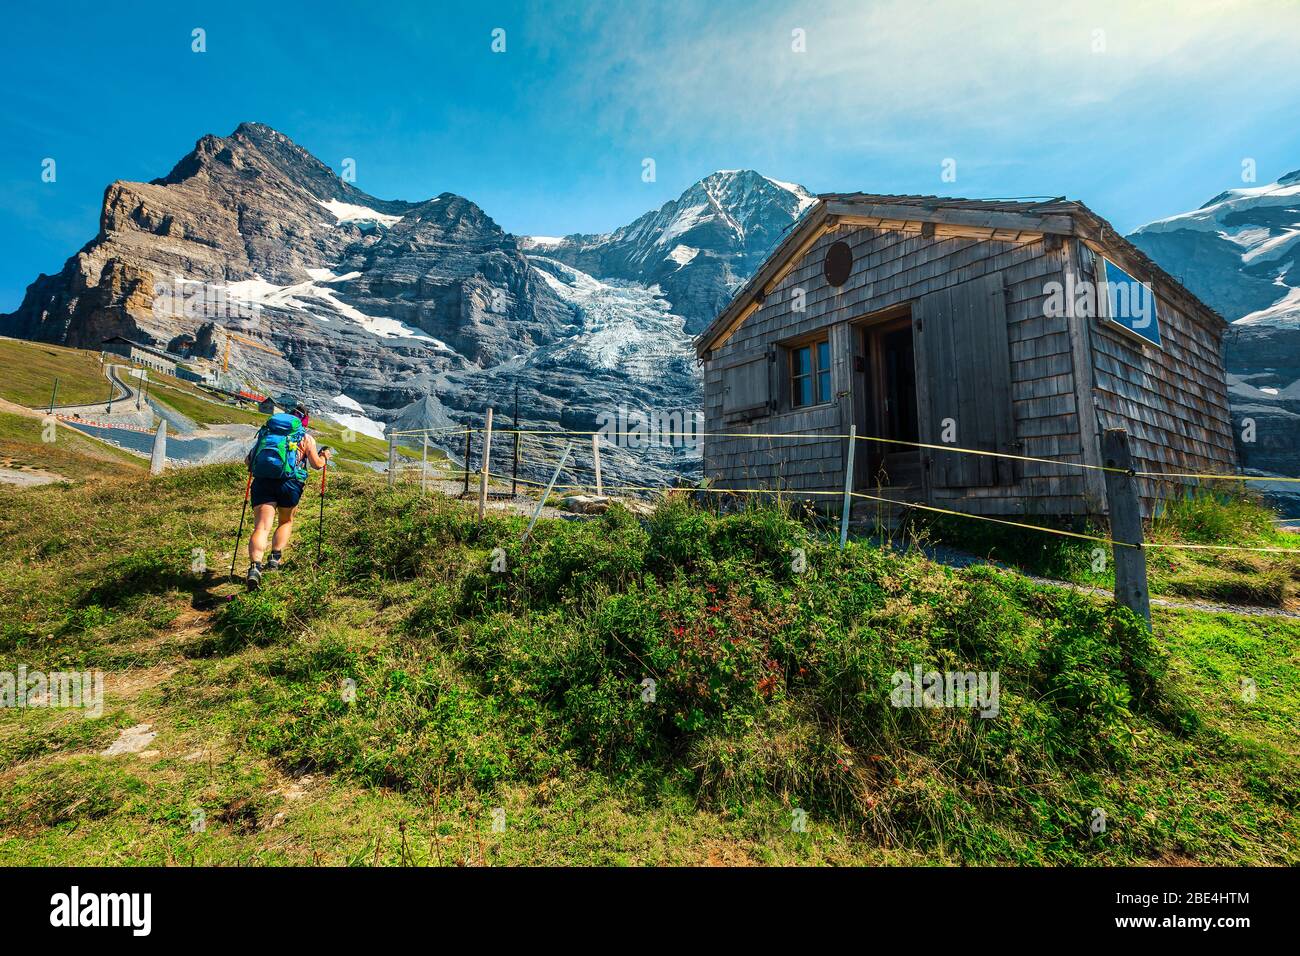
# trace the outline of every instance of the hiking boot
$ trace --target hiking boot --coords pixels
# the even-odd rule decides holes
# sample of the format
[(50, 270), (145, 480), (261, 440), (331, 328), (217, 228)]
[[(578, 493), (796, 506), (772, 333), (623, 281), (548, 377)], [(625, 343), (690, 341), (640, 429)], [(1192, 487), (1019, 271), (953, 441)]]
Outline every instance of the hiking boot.
[(262, 573), (262, 569), (259, 563), (255, 563), (250, 566), (247, 575), (246, 585), (249, 590), (256, 590), (260, 585)]
[(272, 551), (265, 565), (265, 571), (274, 571), (281, 568), (283, 561), (281, 551)]

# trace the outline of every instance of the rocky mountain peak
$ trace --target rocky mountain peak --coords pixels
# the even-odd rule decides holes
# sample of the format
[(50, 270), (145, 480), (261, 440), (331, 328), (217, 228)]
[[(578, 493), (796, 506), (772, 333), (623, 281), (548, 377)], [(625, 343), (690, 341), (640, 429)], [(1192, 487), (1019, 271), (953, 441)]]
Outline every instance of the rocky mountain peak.
[(692, 334), (702, 330), (728, 301), (735, 288), (753, 272), (799, 216), (817, 200), (802, 186), (769, 178), (751, 169), (715, 171), (687, 188), (676, 198), (608, 234), (572, 235), (563, 238), (525, 237), (520, 243), (526, 254), (558, 260), (601, 278), (618, 278), (661, 288)]
[(436, 197), (414, 206), (402, 218), (403, 227), (415, 227), (418, 223), (437, 230), (447, 237), (463, 241), (478, 241), (504, 248), (515, 249), (514, 242), (480, 206), (467, 198), (449, 192), (445, 192)]
[[(36, 279), (16, 312), (0, 318), (0, 333), (95, 348), (115, 334), (162, 347), (192, 339), (197, 345), (190, 360), (208, 370), (230, 364), (223, 383), (301, 397), (374, 434), (386, 425), (407, 428), (478, 425), (488, 405), (502, 410), (518, 389), (522, 421), (589, 430), (617, 408), (693, 409), (699, 405), (699, 374), (690, 345), (691, 334), (706, 324), (814, 199), (805, 189), (746, 170), (720, 170), (690, 185), (681, 195), (609, 234), (516, 240), (473, 200), (448, 192), (416, 202), (382, 199), (365, 193), (285, 135), (261, 123), (243, 123), (227, 136), (203, 135), (166, 176), (148, 183), (114, 181), (105, 192), (100, 233), (54, 275)], [(643, 479), (698, 466), (698, 455), (677, 448), (623, 458), (611, 448), (610, 466)], [(233, 303), (257, 317), (235, 328), (222, 307)], [(159, 288), (175, 293), (160, 308)]]
[(721, 170), (709, 175), (687, 190), (682, 199), (701, 192), (742, 231), (751, 222), (768, 218), (772, 209), (778, 209), (793, 219), (815, 202), (815, 197), (800, 185), (771, 179), (753, 170)]
[(1221, 192), (1195, 210), (1170, 216), (1140, 227), (1129, 237), (1140, 247), (1230, 321), (1300, 323), (1300, 217), (1300, 169), (1266, 185), (1235, 187)]

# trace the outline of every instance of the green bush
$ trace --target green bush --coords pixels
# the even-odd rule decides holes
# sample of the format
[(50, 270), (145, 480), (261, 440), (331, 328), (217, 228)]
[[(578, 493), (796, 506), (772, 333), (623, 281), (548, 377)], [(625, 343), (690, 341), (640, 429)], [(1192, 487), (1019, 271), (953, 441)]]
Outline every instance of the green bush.
[(548, 771), (549, 765), (535, 753), (535, 737), (502, 710), (498, 697), (484, 695), (455, 674), (430, 663), (389, 661), (333, 638), (311, 648), (296, 648), (264, 669), (278, 679), (255, 694), (259, 715), (249, 741), (297, 768), (347, 771), (371, 784), (431, 793), (444, 786), (450, 789), (466, 785), (489, 789), (502, 779), (517, 779)]
[[(986, 567), (959, 572), (858, 542), (841, 551), (777, 509), (715, 516), (685, 502), (668, 502), (644, 523), (618, 508), (597, 521), (548, 523), (525, 545), (515, 522), (486, 522), (394, 493), (380, 496), (354, 532), (371, 560), (341, 563), (340, 574), (354, 589), (379, 576), (418, 584), (403, 611), (402, 642), (386, 649), (333, 638), (285, 649), (266, 666), (253, 742), (293, 766), (342, 770), (373, 783), (423, 793), (463, 786), (489, 791), (509, 781), (534, 783), (577, 766), (651, 788), (679, 780), (702, 801), (730, 807), (773, 796), (850, 820), (883, 839), (903, 833), (992, 856), (1011, 852), (980, 810), (980, 787), (1050, 796), (1043, 806), (1020, 800), (1017, 813), (1059, 815), (1072, 779), (1132, 763), (1142, 719), (1187, 728), (1195, 724), (1165, 690), (1165, 660), (1146, 628), (1128, 612)], [(999, 673), (999, 719), (985, 719), (972, 709), (895, 707), (889, 699), (895, 673), (925, 670)], [(273, 586), (222, 611), (223, 627), (245, 640), (283, 640), (301, 614), (283, 589)], [(349, 704), (339, 693), (343, 680), (355, 681), (356, 699)]]
[(216, 635), (201, 642), (190, 651), (196, 656), (228, 653), (242, 646), (265, 646), (286, 641), (298, 634), (321, 613), (330, 591), (330, 577), (324, 574), (300, 575), (268, 574), (259, 589), (237, 594), (219, 609), (215, 618)]

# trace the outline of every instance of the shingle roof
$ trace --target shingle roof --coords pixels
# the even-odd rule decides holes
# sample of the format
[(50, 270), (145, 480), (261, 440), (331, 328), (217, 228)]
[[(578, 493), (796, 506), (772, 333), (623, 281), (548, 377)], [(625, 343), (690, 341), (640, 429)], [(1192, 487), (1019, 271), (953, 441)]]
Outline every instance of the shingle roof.
[[(1077, 233), (1133, 262), (1142, 273), (1161, 284), (1184, 304), (1226, 327), (1226, 320), (1203, 302), (1082, 202), (1059, 197), (1024, 197), (1004, 199), (972, 199), (926, 195), (853, 193), (819, 193), (817, 203), (808, 208), (751, 278), (739, 288), (729, 303), (695, 340), (697, 355), (702, 356), (727, 331), (731, 316), (746, 303), (752, 301), (766, 283), (774, 264), (793, 254), (798, 248), (803, 235), (826, 217), (828, 205), (895, 206), (924, 210), (927, 219), (942, 221), (945, 213), (955, 213), (954, 218), (962, 220), (961, 212), (1002, 213), (1043, 220), (1045, 232)], [(1046, 228), (1048, 222), (1061, 222), (1061, 217), (1068, 217), (1073, 226)]]
[(1069, 213), (1081, 207), (1080, 203), (1068, 200), (1063, 197), (1023, 197), (1012, 199), (968, 199), (927, 195), (875, 194), (855, 192), (851, 193), (820, 193), (817, 198), (827, 202), (848, 202), (918, 206), (933, 210), (948, 209), (971, 209), (1028, 214)]

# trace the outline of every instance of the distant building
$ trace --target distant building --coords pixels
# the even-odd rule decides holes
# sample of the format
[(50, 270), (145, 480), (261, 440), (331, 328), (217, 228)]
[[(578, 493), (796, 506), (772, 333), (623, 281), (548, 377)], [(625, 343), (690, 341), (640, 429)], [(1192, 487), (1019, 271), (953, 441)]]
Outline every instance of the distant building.
[(197, 372), (184, 365), (177, 365), (175, 372), (176, 377), (186, 381), (202, 384), (212, 384), (215, 378), (213, 373), (203, 373)]
[(113, 336), (103, 341), (104, 351), (119, 355), (147, 368), (167, 374), (176, 375), (179, 356), (172, 355), (163, 350), (127, 339), (122, 336)]

